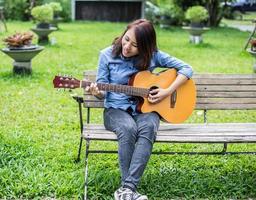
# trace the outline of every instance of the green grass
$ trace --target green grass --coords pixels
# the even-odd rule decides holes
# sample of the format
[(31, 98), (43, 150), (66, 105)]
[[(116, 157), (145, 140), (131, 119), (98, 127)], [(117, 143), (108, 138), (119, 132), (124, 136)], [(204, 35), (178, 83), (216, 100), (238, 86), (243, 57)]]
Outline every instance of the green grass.
[[(46, 198), (69, 199), (77, 199), (82, 197), (84, 177), (84, 154), (80, 163), (73, 163), (76, 157), (79, 140), (79, 120), (76, 103), (71, 98), (69, 92), (58, 92), (53, 89), (52, 82), (53, 76), (59, 73), (70, 74), (80, 79), (84, 70), (96, 69), (99, 51), (110, 44), (114, 38), (122, 32), (126, 24), (120, 23), (78, 22), (74, 23), (60, 24), (61, 30), (49, 35), (56, 38), (58, 44), (53, 46), (49, 45), (45, 46), (45, 50), (33, 59), (33, 74), (29, 76), (18, 76), (12, 74), (12, 60), (2, 53), (0, 53), (0, 159), (0, 199), (42, 199)], [(157, 156), (153, 155), (139, 187), (139, 191), (146, 194), (152, 199), (247, 199), (256, 197), (256, 155), (210, 156), (187, 156), (183, 155)], [(191, 64), (196, 73), (252, 73), (253, 58), (242, 49), (249, 35), (230, 28), (214, 28), (204, 35), (204, 43), (199, 45), (188, 44), (188, 34), (180, 28), (173, 28), (169, 30), (162, 30), (157, 28), (158, 44), (159, 48)], [(119, 173), (117, 155), (90, 155), (89, 164), (89, 193), (90, 199), (113, 199), (113, 191), (119, 187)], [(208, 121), (213, 122), (256, 122), (256, 111), (210, 111)], [(158, 151), (170, 150), (175, 151), (195, 150), (204, 151), (210, 150), (215, 151), (222, 149), (222, 145), (184, 145), (180, 144), (162, 145), (156, 144), (154, 148)], [(32, 27), (32, 23), (14, 22), (8, 22), (9, 34), (19, 31), (26, 31)], [(230, 150), (247, 150), (256, 151), (256, 145), (230, 145)], [(104, 147), (110, 149), (116, 149), (116, 143), (105, 143), (92, 142), (92, 148)], [(188, 122), (202, 122), (202, 114), (196, 110)], [(102, 115), (101, 110), (94, 110), (92, 118), (93, 122), (102, 122)], [(0, 33), (0, 40), (5, 37), (8, 33)], [(76, 93), (82, 93), (78, 89)]]

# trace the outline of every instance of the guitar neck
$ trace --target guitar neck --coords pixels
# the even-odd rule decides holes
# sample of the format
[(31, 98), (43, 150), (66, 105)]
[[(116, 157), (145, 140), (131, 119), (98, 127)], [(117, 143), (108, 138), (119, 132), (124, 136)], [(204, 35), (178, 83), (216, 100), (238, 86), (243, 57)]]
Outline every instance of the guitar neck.
[[(138, 96), (146, 98), (147, 97), (149, 93), (149, 89), (145, 88), (142, 88), (125, 85), (112, 84), (102, 83), (97, 83), (97, 88), (98, 86), (99, 90), (110, 92), (124, 93), (128, 95), (134, 96)], [(91, 85), (92, 82), (88, 81), (81, 81), (81, 87), (84, 88)]]

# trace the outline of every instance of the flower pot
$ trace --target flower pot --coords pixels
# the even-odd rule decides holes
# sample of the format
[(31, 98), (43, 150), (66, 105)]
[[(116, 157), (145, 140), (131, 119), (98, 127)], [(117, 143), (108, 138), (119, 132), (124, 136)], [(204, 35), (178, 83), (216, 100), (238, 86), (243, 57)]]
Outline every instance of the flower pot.
[(48, 37), (51, 32), (52, 34), (52, 32), (57, 30), (57, 28), (53, 27), (51, 27), (48, 29), (34, 28), (30, 29), (38, 35), (38, 43), (40, 44), (49, 43), (49, 37)]
[(44, 47), (35, 45), (31, 45), (31, 46), (16, 48), (4, 48), (0, 50), (10, 57), (14, 60), (13, 65), (13, 73), (16, 74), (31, 74), (32, 72), (31, 60), (39, 53), (44, 49)]
[(50, 24), (48, 23), (38, 23), (36, 27), (38, 29), (49, 29), (50, 28)]
[(209, 30), (210, 30), (210, 28), (204, 27), (196, 27), (186, 26), (181, 28), (185, 29), (184, 30), (188, 31), (190, 35), (190, 39), (189, 40), (191, 43), (198, 44), (203, 42), (202, 34)]
[(204, 24), (200, 22), (191, 22), (190, 25), (191, 28), (203, 28), (204, 26)]

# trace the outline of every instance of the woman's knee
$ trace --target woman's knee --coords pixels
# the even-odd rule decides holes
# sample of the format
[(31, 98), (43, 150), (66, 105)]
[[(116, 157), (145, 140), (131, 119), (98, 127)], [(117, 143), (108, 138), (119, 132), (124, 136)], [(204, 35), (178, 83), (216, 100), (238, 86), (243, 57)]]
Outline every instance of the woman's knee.
[(120, 140), (125, 141), (135, 142), (137, 137), (137, 127), (135, 123), (123, 123), (119, 125), (116, 132), (119, 142)]

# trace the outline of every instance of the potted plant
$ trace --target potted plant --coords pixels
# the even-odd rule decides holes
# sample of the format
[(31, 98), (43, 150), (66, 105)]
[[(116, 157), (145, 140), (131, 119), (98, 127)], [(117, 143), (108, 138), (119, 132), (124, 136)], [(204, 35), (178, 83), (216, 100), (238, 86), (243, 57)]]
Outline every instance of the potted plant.
[(31, 62), (32, 58), (33, 58), (40, 52), (44, 49), (44, 47), (32, 44), (33, 34), (30, 32), (26, 32), (22, 33), (16, 33), (3, 39), (4, 42), (6, 46), (5, 48), (1, 49), (4, 53), (11, 57), (14, 61), (13, 66), (13, 72), (16, 74), (30, 74), (32, 73)]
[(32, 17), (34, 18), (37, 23), (38, 21), (37, 28), (48, 29), (50, 28), (50, 23), (53, 19), (53, 11), (52, 7), (48, 4), (44, 4), (46, 5), (37, 6), (32, 9), (31, 12)]
[(209, 15), (208, 16), (208, 12), (204, 7), (200, 6), (193, 6), (191, 7), (187, 10), (185, 14), (185, 18), (190, 21), (190, 26), (193, 27), (204, 27), (203, 22), (208, 19)]
[(53, 27), (56, 27), (58, 30), (58, 21), (59, 23), (62, 19), (59, 15), (59, 14), (62, 10), (62, 7), (60, 3), (58, 2), (52, 2), (48, 4), (51, 6), (51, 7), (53, 11), (53, 19), (51, 23), (52, 28)]
[(203, 40), (201, 35), (210, 29), (206, 27), (205, 28), (203, 22), (206, 21), (209, 16), (208, 12), (204, 7), (200, 6), (192, 6), (187, 10), (185, 14), (185, 18), (190, 22), (190, 26), (181, 27), (183, 28), (183, 29), (188, 31), (190, 35), (190, 42), (193, 43), (197, 44), (202, 42)]
[(44, 4), (44, 5), (34, 7), (31, 11), (31, 14), (37, 23), (37, 27), (30, 29), (38, 35), (38, 43), (48, 43), (49, 41), (49, 34), (54, 31), (58, 29), (50, 26), (51, 21), (52, 23), (53, 17), (53, 11), (52, 7), (48, 4)]

